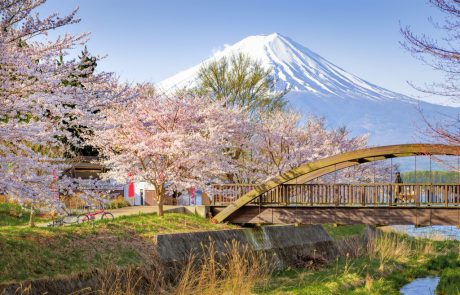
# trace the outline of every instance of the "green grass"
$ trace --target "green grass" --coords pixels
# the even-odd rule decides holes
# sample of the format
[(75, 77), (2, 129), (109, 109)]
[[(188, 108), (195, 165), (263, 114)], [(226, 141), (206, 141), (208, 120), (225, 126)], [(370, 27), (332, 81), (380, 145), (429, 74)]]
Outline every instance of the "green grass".
[(441, 279), (437, 288), (438, 294), (444, 295), (451, 294), (460, 294), (460, 269), (458, 268), (446, 268), (442, 273)]
[(365, 225), (361, 224), (353, 225), (343, 225), (327, 224), (323, 225), (323, 226), (330, 236), (335, 240), (345, 239), (345, 238), (356, 235), (360, 235), (364, 233)]
[(94, 227), (90, 224), (83, 224), (53, 228), (42, 227), (30, 228), (26, 226), (0, 226), (0, 282), (17, 281), (77, 273), (95, 268), (101, 268), (112, 266), (140, 265), (151, 261), (154, 248), (154, 236), (161, 233), (168, 233), (198, 231), (232, 228), (233, 226), (220, 224), (216, 226), (207, 220), (194, 215), (189, 215), (170, 213), (161, 218), (154, 214), (148, 214), (120, 217), (111, 222), (103, 221), (96, 222)]
[[(29, 221), (30, 213), (27, 211), (22, 209), (19, 205), (7, 203), (0, 203), (0, 226), (14, 226), (27, 225)], [(46, 218), (36, 217), (36, 222), (45, 222), (49, 220)], [(13, 216), (10, 211), (17, 212)]]
[(363, 258), (353, 259), (340, 258), (330, 265), (319, 270), (288, 270), (274, 276), (268, 285), (256, 291), (260, 294), (309, 294), (313, 295), (340, 294), (400, 294), (394, 283), (382, 278), (378, 278), (372, 279), (372, 285), (366, 286), (366, 276), (369, 283), (371, 280), (368, 274), (372, 274), (377, 272), (379, 267), (379, 262), (376, 260), (371, 260)]

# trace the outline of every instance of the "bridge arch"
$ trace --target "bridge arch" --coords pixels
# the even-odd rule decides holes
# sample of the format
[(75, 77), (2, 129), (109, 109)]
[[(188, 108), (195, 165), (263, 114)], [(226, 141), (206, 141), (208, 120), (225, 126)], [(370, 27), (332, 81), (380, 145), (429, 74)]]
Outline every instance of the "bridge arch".
[(259, 197), (266, 192), (280, 185), (285, 184), (305, 183), (316, 178), (330, 173), (336, 170), (340, 170), (352, 166), (386, 159), (422, 155), (441, 155), (460, 156), (460, 146), (436, 144), (404, 144), (400, 145), (394, 145), (375, 147), (357, 150), (336, 155), (305, 164), (272, 178), (266, 182), (257, 186), (252, 190), (245, 194), (229, 205), (211, 219), (215, 223), (223, 222), (231, 215), (247, 204)]

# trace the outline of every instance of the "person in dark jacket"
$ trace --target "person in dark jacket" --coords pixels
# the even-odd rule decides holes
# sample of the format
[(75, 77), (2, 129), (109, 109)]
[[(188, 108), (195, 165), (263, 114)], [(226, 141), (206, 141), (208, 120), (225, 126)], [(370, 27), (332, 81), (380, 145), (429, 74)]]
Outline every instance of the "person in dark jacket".
[(400, 197), (402, 190), (402, 185), (399, 184), (403, 184), (403, 181), (400, 172), (396, 172), (395, 184), (395, 191), (396, 193), (395, 198), (395, 202), (397, 202)]

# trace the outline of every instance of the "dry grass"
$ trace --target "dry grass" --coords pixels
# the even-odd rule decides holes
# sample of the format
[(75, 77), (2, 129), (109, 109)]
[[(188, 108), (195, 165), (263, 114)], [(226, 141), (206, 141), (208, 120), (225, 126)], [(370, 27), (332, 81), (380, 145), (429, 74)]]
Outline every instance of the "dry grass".
[(336, 245), (338, 252), (339, 256), (345, 257), (350, 256), (348, 257), (354, 258), (361, 257), (367, 254), (367, 238), (362, 235), (351, 236), (347, 238), (336, 241)]
[(375, 233), (369, 233), (367, 237), (363, 236), (354, 236), (338, 241), (336, 245), (340, 256), (345, 257), (355, 258), (367, 256), (372, 259), (377, 259), (380, 263), (380, 269), (382, 272), (389, 261), (406, 262), (410, 256), (416, 252), (419, 253), (430, 253), (433, 251), (433, 247), (432, 243), (415, 243), (403, 236), (390, 232), (377, 232)]
[(182, 274), (181, 279), (173, 294), (179, 295), (192, 294), (251, 294), (251, 290), (257, 285), (268, 279), (270, 272), (270, 265), (266, 256), (262, 253), (253, 251), (246, 246), (241, 246), (238, 242), (232, 241), (232, 243), (227, 245), (227, 252), (220, 258), (212, 243), (206, 249), (209, 256), (205, 259), (198, 260), (199, 267), (193, 267), (197, 264), (194, 258), (190, 259)]
[(95, 291), (88, 288), (87, 290), (83, 289), (73, 293), (73, 295), (80, 294), (120, 295), (124, 294), (128, 295), (145, 294), (158, 294), (163, 293), (168, 288), (160, 270), (161, 268), (157, 265), (153, 265), (148, 268), (144, 267), (123, 269), (118, 268), (114, 268), (106, 270), (98, 276), (98, 281), (96, 285)]
[(264, 254), (253, 251), (246, 246), (243, 246), (233, 240), (228, 246), (225, 254), (218, 253), (215, 249), (213, 243), (203, 249), (208, 256), (200, 258), (192, 254), (182, 268), (179, 275), (171, 281), (164, 281), (167, 276), (161, 271), (164, 267), (157, 265), (152, 265), (149, 269), (143, 268), (134, 268), (128, 269), (112, 268), (101, 273), (98, 279), (96, 291), (87, 290), (83, 289), (74, 294), (128, 295), (147, 294), (201, 295), (228, 294), (252, 294), (252, 289), (257, 285), (269, 279), (271, 273), (269, 260)]
[(374, 258), (379, 260), (380, 264), (380, 270), (383, 271), (386, 263), (390, 261), (394, 261), (405, 262), (413, 253), (412, 243), (406, 238), (400, 235), (395, 234), (391, 233), (379, 233), (372, 236), (368, 238), (367, 251), (370, 258)]
[(423, 257), (430, 255), (434, 254), (432, 253), (442, 254), (437, 252), (440, 252), (435, 248), (434, 241), (426, 239), (424, 239), (422, 243), (422, 241), (416, 243), (415, 245), (415, 249), (414, 251), (419, 254)]

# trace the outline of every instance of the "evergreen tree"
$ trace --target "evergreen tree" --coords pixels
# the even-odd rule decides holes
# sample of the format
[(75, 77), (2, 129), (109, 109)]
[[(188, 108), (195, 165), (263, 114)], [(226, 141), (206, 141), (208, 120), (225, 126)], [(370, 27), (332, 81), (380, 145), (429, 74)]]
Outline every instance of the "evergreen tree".
[[(70, 134), (70, 138), (62, 136), (59, 138), (66, 146), (65, 157), (84, 156), (98, 156), (98, 151), (94, 147), (84, 144), (83, 134), (93, 132), (85, 126), (74, 124), (78, 119), (74, 116), (65, 116), (62, 121), (63, 126)], [(90, 54), (86, 46), (79, 56), (79, 62), (76, 67), (75, 72), (68, 76), (70, 77), (62, 81), (62, 85), (65, 87), (74, 87), (85, 88), (84, 84), (82, 81), (93, 74), (97, 66), (97, 58), (90, 55)], [(63, 64), (63, 58), (61, 54), (58, 61), (58, 65)], [(72, 109), (76, 105), (65, 105), (65, 107)]]

